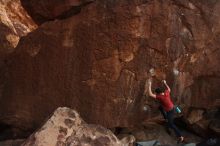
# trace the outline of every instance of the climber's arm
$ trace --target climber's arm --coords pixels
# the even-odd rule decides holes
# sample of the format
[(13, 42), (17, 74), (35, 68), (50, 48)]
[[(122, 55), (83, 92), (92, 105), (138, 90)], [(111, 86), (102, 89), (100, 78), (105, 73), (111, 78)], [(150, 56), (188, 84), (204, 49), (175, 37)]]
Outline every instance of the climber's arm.
[(166, 84), (166, 80), (161, 81), (163, 82), (169, 92), (171, 92), (171, 90), (167, 83)]
[(150, 79), (148, 82), (149, 84), (148, 92), (149, 90), (149, 96), (154, 97), (152, 98), (156, 98), (156, 95), (152, 93), (152, 91), (151, 87), (152, 83)]
[(143, 96), (144, 94), (146, 97), (148, 90), (148, 81), (146, 80), (144, 90)]

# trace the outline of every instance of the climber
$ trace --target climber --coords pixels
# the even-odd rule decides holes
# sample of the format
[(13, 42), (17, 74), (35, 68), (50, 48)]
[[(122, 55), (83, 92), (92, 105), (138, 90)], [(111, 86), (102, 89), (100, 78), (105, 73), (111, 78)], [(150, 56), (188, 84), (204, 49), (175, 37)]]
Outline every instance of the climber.
[[(174, 115), (174, 105), (170, 97), (170, 94), (171, 90), (169, 86), (167, 84), (165, 80), (162, 81), (166, 88), (165, 90), (161, 88), (156, 88), (155, 93), (157, 94), (152, 93), (151, 84), (152, 86), (152, 81), (150, 78), (148, 81), (148, 90), (149, 96), (150, 96), (160, 101), (161, 105), (160, 107), (160, 111), (161, 111), (165, 119), (166, 120), (167, 120), (169, 128), (173, 129), (177, 137), (179, 142), (183, 142), (184, 141), (184, 137), (182, 135), (180, 131), (176, 126), (173, 121)], [(146, 94), (146, 90), (145, 88), (145, 92)], [(146, 89), (146, 86), (145, 87)]]

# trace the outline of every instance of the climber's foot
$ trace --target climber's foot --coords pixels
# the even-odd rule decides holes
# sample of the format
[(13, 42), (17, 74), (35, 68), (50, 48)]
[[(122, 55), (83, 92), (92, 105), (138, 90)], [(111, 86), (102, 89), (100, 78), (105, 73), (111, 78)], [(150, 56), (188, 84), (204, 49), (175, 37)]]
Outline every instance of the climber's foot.
[(171, 132), (169, 128), (167, 127), (166, 126), (165, 130), (170, 136), (171, 134)]
[(180, 136), (178, 139), (177, 143), (183, 143), (185, 139), (183, 136)]

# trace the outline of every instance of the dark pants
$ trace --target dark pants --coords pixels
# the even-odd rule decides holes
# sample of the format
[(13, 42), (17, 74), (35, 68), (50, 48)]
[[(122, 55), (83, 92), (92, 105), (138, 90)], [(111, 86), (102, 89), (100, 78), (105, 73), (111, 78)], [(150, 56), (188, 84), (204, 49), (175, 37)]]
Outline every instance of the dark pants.
[(159, 109), (162, 114), (164, 118), (164, 119), (168, 121), (167, 124), (168, 127), (174, 130), (175, 133), (177, 137), (178, 137), (182, 136), (180, 131), (176, 126), (173, 121), (174, 119), (174, 108), (171, 110), (167, 112), (164, 110), (162, 106), (160, 106)]

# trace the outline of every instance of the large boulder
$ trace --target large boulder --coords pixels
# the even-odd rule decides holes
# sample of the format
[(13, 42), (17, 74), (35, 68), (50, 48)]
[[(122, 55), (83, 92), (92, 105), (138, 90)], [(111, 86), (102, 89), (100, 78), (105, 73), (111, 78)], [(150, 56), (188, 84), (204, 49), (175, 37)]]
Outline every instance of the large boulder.
[(87, 124), (82, 120), (77, 112), (68, 108), (62, 107), (64, 108), (58, 108), (46, 123), (36, 132), (29, 137), (22, 145), (23, 146), (67, 146), (65, 145), (72, 146), (128, 146), (129, 142), (125, 141), (127, 143), (124, 143), (120, 142), (114, 134), (109, 130), (101, 126), (92, 124)]
[(210, 110), (205, 110), (193, 108), (191, 109), (181, 117), (176, 120), (176, 123), (180, 126), (182, 126), (182, 128), (187, 129), (192, 132), (195, 133), (200, 136), (205, 138), (206, 137), (215, 137), (220, 135), (220, 131), (219, 128), (220, 126), (219, 121), (220, 121), (219, 117), (220, 111), (218, 108)]
[(101, 124), (108, 127), (125, 127), (131, 125), (138, 124), (145, 118), (151, 118), (158, 116), (157, 105), (151, 98), (143, 96), (145, 80), (153, 75), (154, 80), (153, 87), (159, 86), (162, 79), (166, 78), (172, 89), (173, 100), (178, 104), (182, 104), (187, 108), (192, 106), (200, 108), (209, 109), (220, 106), (219, 97), (220, 93), (219, 86), (220, 81), (219, 74), (220, 68), (219, 64), (220, 60), (219, 49), (220, 25), (218, 20), (220, 19), (220, 1), (189, 1), (169, 0), (165, 1), (157, 0), (150, 1), (140, 0), (119, 0), (115, 1), (109, 0), (97, 0), (87, 5), (76, 15), (64, 19), (52, 21), (45, 23), (35, 31), (22, 38), (18, 46), (10, 59), (11, 61), (8, 67), (8, 77), (7, 86), (4, 91), (4, 95), (0, 100), (0, 107), (1, 123), (23, 130), (32, 130), (39, 126), (46, 117), (58, 107), (63, 106), (72, 107), (79, 111), (84, 119), (89, 122)]
[(203, 115), (205, 111), (201, 109), (191, 109), (193, 110), (189, 111), (189, 113), (183, 116), (186, 116), (186, 120), (188, 124), (192, 124), (196, 123), (201, 120), (203, 119)]

